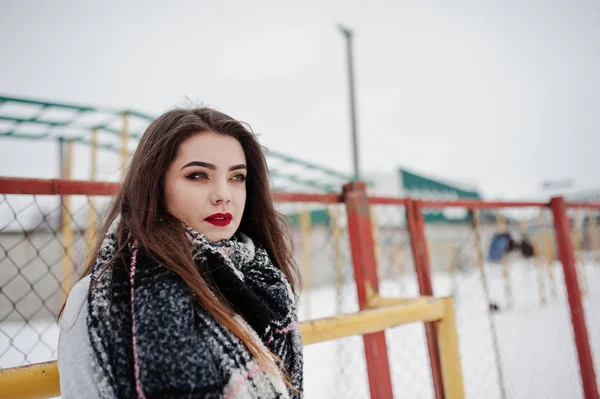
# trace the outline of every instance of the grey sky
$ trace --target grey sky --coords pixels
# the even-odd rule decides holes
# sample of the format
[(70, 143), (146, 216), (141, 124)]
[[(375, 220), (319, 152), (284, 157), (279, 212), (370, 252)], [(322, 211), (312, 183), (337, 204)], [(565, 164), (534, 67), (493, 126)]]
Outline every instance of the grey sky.
[[(581, 187), (600, 187), (598, 150), (600, 146), (600, 1), (454, 1), (348, 1), (324, 2), (313, 0), (298, 2), (270, 1), (173, 2), (143, 1), (27, 1), (3, 0), (0, 4), (0, 92), (4, 94), (102, 106), (135, 108), (156, 115), (172, 106), (185, 104), (186, 98), (213, 106), (250, 123), (265, 146), (350, 173), (351, 165), (344, 44), (334, 25), (340, 20), (356, 30), (355, 51), (362, 170), (391, 172), (400, 165), (425, 173), (475, 183), (489, 196), (516, 197), (537, 193), (542, 179), (574, 178)], [(55, 161), (40, 158), (55, 151), (49, 144), (0, 140), (0, 175), (52, 177), (56, 174)], [(75, 177), (85, 178), (82, 168)]]

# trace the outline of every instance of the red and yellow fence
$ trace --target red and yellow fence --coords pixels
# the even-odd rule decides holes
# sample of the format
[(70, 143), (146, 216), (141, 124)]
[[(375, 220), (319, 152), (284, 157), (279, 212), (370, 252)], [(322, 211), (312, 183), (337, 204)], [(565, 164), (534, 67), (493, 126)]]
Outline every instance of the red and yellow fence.
[[(387, 304), (383, 306), (374, 306), (367, 310), (356, 313), (303, 322), (300, 326), (305, 346), (338, 339), (354, 335), (365, 335), (377, 333), (388, 328), (416, 322), (439, 322), (439, 339), (442, 358), (443, 388), (449, 398), (464, 398), (464, 391), (462, 381), (454, 307), (452, 298), (432, 299), (425, 299), (397, 304)], [(0, 387), (2, 387), (2, 399), (40, 399), (54, 397), (60, 395), (59, 376), (56, 362), (47, 362), (32, 365), (0, 370)]]
[[(548, 203), (461, 201), (423, 201), (406, 198), (367, 197), (364, 183), (348, 183), (339, 195), (272, 193), (281, 211), (290, 215), (290, 226), (295, 237), (296, 257), (306, 282), (301, 301), (302, 330), (306, 344), (335, 339), (306, 347), (306, 396), (391, 398), (395, 397), (477, 398), (538, 397), (576, 397), (599, 398), (593, 360), (600, 357), (594, 333), (600, 326), (600, 302), (594, 300), (600, 284), (597, 222), (600, 205), (566, 203), (559, 197)], [(53, 372), (49, 365), (17, 370), (12, 367), (56, 359), (56, 333), (53, 319), (74, 280), (78, 277), (90, 235), (117, 185), (109, 183), (0, 178), (0, 311), (0, 386), (9, 378), (37, 373), (48, 381)], [(483, 249), (497, 231), (514, 231), (517, 236), (530, 237), (536, 254), (528, 259), (509, 253), (498, 264), (488, 261)], [(433, 210), (462, 208), (470, 212), (470, 224), (451, 226), (426, 225), (424, 215)], [(453, 343), (453, 309), (442, 297), (452, 295), (456, 302), (456, 322), (459, 345)], [(331, 353), (328, 378), (310, 373), (326, 361), (324, 353)], [(587, 215), (582, 224), (575, 223), (574, 212)], [(396, 328), (392, 326), (418, 321), (424, 322)], [(563, 357), (535, 359), (553, 353)], [(565, 382), (558, 388), (551, 385), (562, 378)], [(359, 333), (363, 338), (344, 338)]]

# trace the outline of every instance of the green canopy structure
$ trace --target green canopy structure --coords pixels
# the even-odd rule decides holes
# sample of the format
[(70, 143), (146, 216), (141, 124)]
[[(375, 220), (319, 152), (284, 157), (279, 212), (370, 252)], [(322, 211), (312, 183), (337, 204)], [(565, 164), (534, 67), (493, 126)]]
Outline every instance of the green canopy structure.
[[(123, 166), (128, 156), (134, 151), (144, 130), (154, 120), (155, 116), (130, 109), (115, 109), (71, 104), (5, 96), (0, 96), (0, 138), (7, 138), (37, 141), (54, 141), (59, 143), (62, 150), (64, 143), (73, 143), (89, 146), (99, 151), (119, 154)], [(266, 156), (270, 171), (270, 180), (273, 189), (278, 191), (329, 192), (340, 192), (342, 184), (352, 180), (352, 176), (278, 152), (268, 150)]]

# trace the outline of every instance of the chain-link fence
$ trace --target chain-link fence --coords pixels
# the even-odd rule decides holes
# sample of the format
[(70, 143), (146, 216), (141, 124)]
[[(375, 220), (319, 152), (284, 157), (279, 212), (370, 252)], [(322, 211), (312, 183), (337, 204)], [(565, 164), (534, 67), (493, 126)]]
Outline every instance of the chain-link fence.
[[(556, 245), (557, 239), (553, 216), (547, 207), (475, 209), (460, 223), (424, 223), (432, 285), (435, 296), (455, 296), (461, 357), (466, 394), (469, 398), (579, 397), (583, 394), (563, 268)], [(79, 277), (84, 267), (89, 238), (102, 216), (111, 197), (107, 195), (60, 195), (28, 189), (26, 195), (0, 194), (0, 369), (56, 359), (57, 330), (56, 319), (69, 289)], [(278, 200), (277, 207), (287, 217), (295, 249), (295, 258), (305, 280), (298, 313), (302, 321), (359, 310), (351, 250), (346, 207), (335, 194), (325, 201), (318, 195), (297, 196), (287, 193)], [(399, 204), (371, 205), (370, 212), (380, 296), (398, 298), (419, 297), (419, 284), (411, 239), (413, 226), (408, 225), (406, 207)], [(366, 398), (370, 396), (363, 340), (360, 336), (305, 347), (306, 397)], [(592, 352), (598, 366), (600, 315), (597, 294), (600, 283), (600, 213), (598, 209), (577, 207), (569, 211), (572, 241)], [(385, 332), (394, 395), (398, 397), (434, 398), (433, 380), (425, 330), (422, 323), (389, 329)]]
[(498, 363), (494, 326), (491, 319), (486, 295), (477, 263), (477, 235), (466, 218), (466, 222), (458, 222), (450, 224), (427, 223), (425, 228), (434, 296), (454, 296), (463, 370), (463, 375), (467, 397), (503, 398), (501, 378)]
[[(456, 302), (457, 319), (466, 396), (476, 398), (522, 398), (539, 397), (550, 398), (583, 397), (583, 392), (563, 270), (556, 246), (555, 227), (551, 211), (546, 207), (517, 207), (474, 210), (463, 222), (452, 225), (431, 223), (427, 224), (426, 233), (435, 296), (454, 295)], [(575, 255), (579, 260), (576, 267), (584, 299), (592, 290), (584, 288), (600, 283), (594, 264), (581, 255)], [(585, 299), (590, 337), (594, 336), (594, 301)]]
[[(379, 204), (370, 206), (376, 257), (378, 269), (379, 289), (379, 294), (384, 297), (393, 298), (413, 298), (419, 296), (419, 286), (412, 252), (405, 207), (401, 205), (384, 205)], [(386, 336), (390, 369), (395, 397), (404, 398), (434, 398), (432, 378), (424, 324), (419, 323), (386, 330)]]
[[(299, 304), (299, 318), (303, 321), (358, 311), (358, 303), (353, 275), (352, 259), (350, 254), (345, 205), (339, 204), (285, 202), (277, 204), (278, 210), (289, 218), (289, 229), (293, 239), (295, 259), (303, 277), (303, 289)], [(307, 397), (366, 398), (369, 394), (363, 343), (361, 337), (350, 337), (305, 347), (305, 391)]]
[[(0, 345), (0, 369), (57, 359), (58, 328), (56, 320), (71, 286), (78, 280), (85, 266), (89, 240), (104, 214), (111, 197), (78, 195), (28, 195), (0, 194)], [(286, 201), (277, 203), (278, 210), (286, 216), (294, 247), (294, 256), (304, 278), (304, 286), (299, 305), (299, 314), (301, 321), (357, 311), (358, 305), (349, 244), (345, 206), (339, 203), (326, 204)], [(324, 397), (364, 398), (369, 396), (369, 392), (362, 337), (350, 337), (343, 339), (309, 346), (305, 349), (306, 363), (306, 397)]]
[(596, 370), (596, 376), (597, 384), (600, 385), (599, 371), (600, 367), (600, 245), (600, 206), (582, 205), (570, 208), (568, 212), (571, 225), (576, 264), (579, 275), (579, 281), (592, 354)]
[(0, 368), (16, 366), (55, 359), (58, 333), (56, 320), (69, 290), (79, 277), (84, 265), (89, 237), (95, 227), (99, 209), (103, 209), (108, 201), (107, 197), (72, 196), (68, 197), (37, 195), (28, 196), (0, 194), (0, 280)]

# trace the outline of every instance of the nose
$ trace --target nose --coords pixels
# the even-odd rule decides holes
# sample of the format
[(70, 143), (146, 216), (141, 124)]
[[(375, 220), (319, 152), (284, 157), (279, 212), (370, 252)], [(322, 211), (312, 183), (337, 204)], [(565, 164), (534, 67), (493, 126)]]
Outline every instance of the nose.
[(231, 200), (231, 191), (226, 182), (223, 182), (214, 184), (212, 194), (211, 192), (210, 198), (211, 204), (216, 205), (228, 204)]

